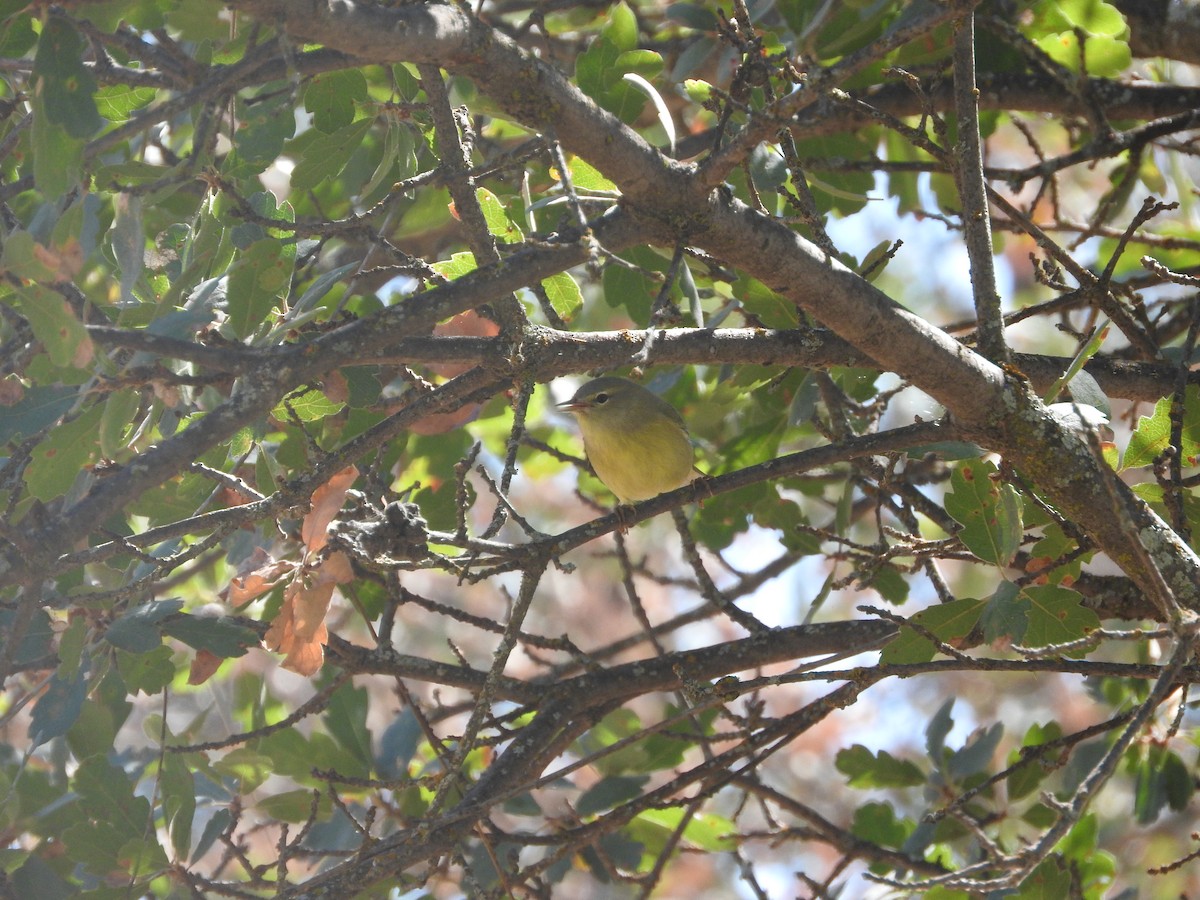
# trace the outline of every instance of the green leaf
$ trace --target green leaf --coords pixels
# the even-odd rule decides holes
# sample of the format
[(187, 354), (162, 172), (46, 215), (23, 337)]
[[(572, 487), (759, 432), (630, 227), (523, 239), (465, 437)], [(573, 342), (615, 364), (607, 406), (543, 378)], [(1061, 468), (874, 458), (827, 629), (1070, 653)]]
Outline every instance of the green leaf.
[(1188, 766), (1177, 754), (1163, 747), (1154, 747), (1152, 753), (1163, 756), (1158, 765), (1158, 771), (1163, 783), (1163, 789), (1169, 808), (1175, 812), (1182, 812), (1187, 809), (1197, 788)]
[[(1032, 560), (1048, 562), (1059, 559), (1074, 550), (1077, 545), (1075, 538), (1068, 536), (1058, 524), (1052, 522), (1043, 526), (1043, 535), (1031, 549), (1030, 554)], [(1068, 576), (1077, 579), (1081, 571), (1083, 562), (1090, 558), (1090, 553), (1074, 558), (1066, 564), (1047, 571), (1037, 569), (1039, 576), (1046, 578), (1050, 583), (1058, 583)]]
[[(1171, 433), (1170, 412), (1173, 398), (1165, 397), (1157, 401), (1152, 415), (1140, 417), (1122, 459), (1121, 469), (1136, 468), (1150, 465), (1168, 446)], [(1200, 454), (1200, 386), (1188, 385), (1184, 397), (1184, 410), (1182, 426), (1181, 451), (1184, 464), (1189, 467), (1195, 465)]]
[(220, 14), (221, 7), (212, 0), (194, 0), (194, 2), (171, 4), (164, 4), (163, 14), (173, 33), (178, 30), (184, 40), (197, 43), (206, 42), (220, 42), (229, 38), (228, 24)]
[(876, 755), (862, 745), (857, 744), (838, 752), (835, 765), (838, 771), (846, 775), (850, 786), (858, 788), (882, 788), (916, 787), (926, 783), (927, 777), (913, 762), (899, 760), (883, 749)]
[(115, 216), (109, 239), (120, 273), (121, 298), (123, 303), (129, 305), (136, 302), (134, 290), (144, 269), (146, 240), (141, 199), (135, 195), (121, 194), (115, 204)]
[(576, 811), (582, 816), (587, 816), (613, 808), (623, 803), (638, 798), (648, 778), (644, 776), (629, 776), (611, 775), (602, 779), (582, 794), (575, 805)]
[(16, 230), (8, 236), (0, 253), (0, 269), (21, 279), (49, 283), (54, 281), (57, 275), (56, 267), (52, 265), (46, 249), (40, 246), (30, 232), (23, 230)]
[(476, 188), (476, 196), (489, 231), (499, 242), (507, 244), (519, 243), (524, 239), (520, 228), (513, 222), (503, 204), (495, 194), (484, 188)]
[[(1057, 585), (1035, 585), (1022, 588), (1022, 594), (1030, 600), (1029, 623), (1024, 639), (1026, 646), (1040, 647), (1073, 641), (1100, 627), (1099, 619), (1094, 611), (1083, 606), (1081, 595), (1077, 592)], [(1084, 651), (1076, 651), (1081, 656)]]
[(35, 284), (23, 287), (20, 291), (22, 298), (22, 311), (55, 365), (66, 368), (84, 368), (92, 360), (94, 353), (92, 342), (83, 324), (75, 315), (70, 305), (59, 293)]
[(70, 859), (89, 870), (97, 876), (110, 876), (119, 869), (117, 862), (124, 840), (117, 832), (108, 828), (98, 828), (92, 822), (75, 824), (66, 829), (62, 835)]
[[(927, 608), (911, 617), (911, 621), (921, 626), (945, 643), (952, 645), (955, 640), (968, 634), (978, 621), (985, 604), (979, 599), (963, 598)], [(937, 648), (931, 641), (911, 629), (902, 628), (901, 633), (882, 650), (881, 664), (907, 664), (927, 662), (933, 658)]]
[(233, 814), (228, 808), (216, 809), (206, 825), (196, 846), (192, 853), (191, 859), (192, 863), (203, 857), (225, 830), (229, 827), (233, 820)]
[(1107, 320), (1103, 324), (1094, 328), (1091, 336), (1077, 352), (1063, 374), (1052, 384), (1045, 397), (1045, 402), (1049, 404), (1055, 402), (1063, 390), (1070, 386), (1072, 399), (1079, 404), (1090, 405), (1100, 410), (1107, 416), (1111, 415), (1111, 408), (1107, 397), (1094, 378), (1085, 371), (1084, 367), (1099, 351), (1110, 330)]
[(545, 279), (541, 283), (554, 310), (563, 320), (569, 322), (582, 306), (583, 302), (582, 292), (573, 277), (568, 272), (560, 272)]
[(375, 172), (359, 192), (363, 198), (371, 197), (374, 191), (383, 183), (385, 178), (394, 173), (393, 178), (403, 179), (415, 174), (415, 141), (413, 129), (388, 117), (385, 123), (383, 148)]
[[(1110, 77), (1118, 74), (1132, 63), (1132, 54), (1127, 42), (1107, 36), (1092, 36), (1085, 39), (1083, 50), (1088, 74), (1092, 77)], [(1073, 30), (1056, 34), (1051, 34), (1037, 40), (1036, 45), (1056, 62), (1071, 71), (1078, 72), (1082, 63), (1078, 36)]]
[(118, 649), (116, 656), (118, 670), (130, 693), (142, 692), (148, 696), (153, 696), (163, 691), (174, 679), (176, 671), (172, 658), (173, 654), (169, 647), (160, 644), (148, 652), (132, 653)]
[(952, 479), (953, 490), (945, 499), (946, 510), (962, 527), (958, 535), (970, 551), (981, 560), (1000, 566), (1007, 566), (1019, 548), (1023, 532), (1020, 499), (1014, 487), (998, 480), (996, 466), (988, 460), (973, 459), (962, 462), (953, 472)]
[(705, 81), (697, 79), (686, 79), (682, 84), (688, 98), (693, 102), (698, 104), (702, 104), (706, 102), (711, 98), (714, 89), (712, 85)]
[(56, 427), (32, 450), (30, 462), (24, 473), (24, 479), (29, 492), (40, 501), (47, 502), (66, 493), (89, 461), (94, 459), (98, 450), (98, 426), (103, 407), (97, 403), (75, 419)]
[(1008, 895), (1017, 900), (1060, 900), (1071, 895), (1072, 889), (1072, 880), (1071, 873), (1063, 865), (1061, 860), (1056, 855), (1052, 855), (1035, 868), (1021, 885), (1017, 893)]
[(615, 67), (622, 77), (627, 74), (635, 74), (647, 79), (655, 76), (662, 71), (662, 56), (656, 52), (648, 50), (633, 50), (621, 53), (617, 58)]
[(653, 51), (635, 50), (633, 46), (624, 47), (602, 33), (585, 52), (579, 55), (576, 62), (576, 81), (580, 89), (590, 96), (598, 103), (626, 123), (631, 123), (637, 118), (648, 99), (646, 95), (622, 78), (627, 73), (635, 73), (645, 78), (655, 76), (662, 68), (661, 56)]
[(576, 82), (581, 90), (598, 101), (611, 79), (612, 69), (621, 51), (613, 42), (601, 36), (596, 39), (576, 60)]
[(96, 89), (95, 79), (83, 63), (84, 47), (83, 40), (65, 17), (52, 16), (44, 25), (39, 41), (33, 67), (34, 77), (41, 81), (35, 92), (41, 99), (44, 112), (50, 123), (60, 127), (72, 138), (86, 139), (102, 127), (103, 121), (98, 113), (93, 95)]
[(259, 810), (272, 819), (295, 823), (306, 822), (312, 812), (315, 798), (317, 809), (317, 821), (325, 821), (332, 807), (332, 802), (326, 793), (315, 794), (310, 790), (293, 790), (278, 793), (263, 797), (256, 805)]
[[(749, 312), (758, 318), (765, 327), (782, 329), (795, 328), (798, 322), (798, 313), (795, 305), (784, 298), (757, 279), (745, 278), (739, 280), (738, 298)], [(813, 391), (815, 395), (815, 380)]]
[[(5, 650), (11, 655), (10, 662), (14, 665), (29, 663), (50, 655), (53, 651), (53, 632), (49, 615), (43, 608), (35, 609), (19, 644)], [(0, 609), (0, 635), (10, 636), (17, 611), (10, 609)]]
[[(1060, 758), (1061, 750), (1040, 757), (1035, 755), (1030, 762), (1012, 769), (1006, 780), (1008, 795), (1011, 801), (1027, 796), (1039, 787), (1049, 774), (1049, 766)], [(1044, 725), (1034, 724), (1028, 729), (1022, 741), (1022, 748), (1031, 748), (1057, 741), (1062, 735), (1061, 726), (1056, 722), (1050, 722)], [(1019, 751), (1013, 750), (1008, 757), (1008, 763), (1011, 768), (1019, 761), (1022, 755)], [(1045, 765), (1039, 760), (1046, 760)]]
[(884, 272), (891, 258), (889, 254), (893, 245), (893, 240), (885, 239), (876, 244), (862, 259), (857, 271), (865, 273), (868, 281), (873, 282)]
[(272, 770), (279, 774), (298, 779), (308, 776), (311, 772), (316, 758), (316, 752), (311, 742), (293, 728), (288, 728), (273, 733), (260, 740), (257, 744), (257, 751), (263, 758), (267, 759)]
[[(277, 772), (271, 758), (259, 753), (248, 747), (237, 747), (213, 763), (213, 768), (222, 775), (234, 780), (236, 784), (234, 789), (240, 794), (250, 793)], [(302, 774), (311, 773), (312, 764), (311, 760)]]
[(455, 252), (449, 260), (440, 260), (433, 263), (432, 268), (436, 272), (449, 280), (454, 280), (475, 270), (477, 266), (474, 256), (470, 251)]
[(125, 842), (118, 851), (116, 859), (130, 879), (148, 878), (165, 870), (169, 864), (167, 857), (160, 844), (152, 838), (138, 837)]
[(77, 885), (69, 883), (44, 860), (34, 852), (13, 849), (2, 851), (4, 855), (4, 870), (8, 877), (9, 886), (15, 897), (44, 898), (48, 900), (65, 900), (77, 896), (78, 890)]
[(131, 609), (112, 623), (106, 631), (104, 637), (112, 645), (133, 653), (147, 652), (161, 645), (161, 635), (160, 624), (163, 620), (179, 611), (183, 605), (183, 600), (171, 599), (144, 603)]
[(136, 423), (135, 416), (141, 404), (141, 395), (131, 388), (112, 392), (104, 402), (99, 429), (99, 442), (101, 455), (106, 458), (117, 459), (127, 447), (126, 438)]
[(895, 606), (904, 604), (908, 597), (909, 583), (905, 576), (893, 566), (884, 565), (878, 568), (863, 585), (877, 591), (886, 602)]
[(666, 10), (666, 17), (668, 21), (675, 22), (700, 31), (716, 31), (718, 27), (718, 21), (714, 12), (704, 6), (687, 2), (677, 2), (670, 5)]
[(308, 144), (301, 159), (292, 171), (290, 180), (293, 190), (302, 191), (313, 189), (323, 181), (339, 174), (362, 142), (373, 123), (372, 119), (364, 118), (343, 127), (329, 134), (322, 134)]
[(276, 406), (272, 413), (273, 417), (281, 421), (290, 421), (288, 410), (288, 406), (302, 422), (314, 422), (336, 414), (346, 406), (345, 402), (331, 400), (322, 390), (310, 389), (301, 394), (290, 396)]
[(268, 96), (263, 99), (249, 98), (238, 102), (237, 107), (239, 125), (233, 135), (235, 151), (226, 167), (226, 175), (235, 176), (240, 174), (239, 170), (248, 170), (247, 174), (256, 174), (272, 164), (282, 153), (285, 141), (295, 133), (295, 117), (292, 97), (287, 91), (275, 96)]
[(213, 487), (211, 480), (190, 472), (170, 480), (143, 494), (129, 504), (126, 512), (146, 516), (152, 525), (179, 520), (195, 514), (202, 504), (212, 495)]
[(758, 145), (752, 153), (749, 162), (750, 171), (756, 188), (761, 191), (777, 191), (787, 180), (789, 176), (788, 166), (780, 151), (775, 147), (764, 143)]
[(649, 735), (606, 756), (600, 768), (606, 772), (619, 773), (650, 773), (674, 768), (682, 763), (685, 752), (692, 746), (693, 742), (670, 734), (657, 733)]
[(608, 40), (618, 49), (622, 51), (630, 51), (636, 49), (638, 42), (638, 26), (636, 17), (629, 5), (623, 1), (607, 8), (607, 21), (600, 33), (602, 37)]
[(89, 627), (84, 617), (75, 617), (60, 635), (58, 649), (58, 657), (60, 662), (57, 672), (59, 676), (69, 679), (74, 678), (76, 673), (82, 666), (84, 659), (84, 651), (88, 637)]
[(112, 752), (117, 735), (134, 707), (127, 697), (126, 687), (120, 677), (112, 673), (106, 676), (84, 704), (77, 720), (73, 723), (66, 736), (68, 746), (77, 759), (84, 759), (94, 756), (104, 757)]
[(1028, 627), (1031, 602), (1029, 598), (1021, 592), (1016, 584), (1003, 580), (988, 602), (979, 620), (986, 642), (993, 643), (1005, 639), (1011, 643), (1020, 643), (1024, 638)]
[[(634, 322), (647, 322), (652, 301), (657, 293), (657, 285), (640, 272), (618, 264), (610, 264), (604, 268), (602, 278), (604, 302), (611, 308), (624, 310)], [(642, 266), (649, 251), (642, 250), (620, 254), (624, 259)]]
[(106, 827), (123, 841), (142, 836), (150, 820), (150, 806), (147, 798), (134, 794), (134, 785), (125, 771), (112, 764), (104, 756), (94, 756), (81, 761), (72, 781), (72, 785), (88, 815), (103, 821)]
[(374, 762), (374, 768), (383, 778), (394, 778), (406, 773), (420, 743), (424, 736), (416, 716), (409, 707), (405, 707), (391, 721), (381, 736), (379, 752)]
[(900, 848), (911, 834), (913, 827), (911, 822), (897, 818), (894, 810), (890, 803), (880, 802), (869, 802), (859, 807), (855, 812), (851, 830), (857, 837), (883, 847)]
[(143, 108), (153, 101), (157, 93), (156, 89), (148, 87), (134, 87), (116, 84), (100, 88), (95, 95), (95, 103), (100, 114), (114, 124), (119, 124), (129, 120), (134, 112)]
[(710, 813), (689, 815), (686, 809), (678, 807), (668, 807), (660, 809), (651, 809), (639, 814), (630, 824), (628, 830), (630, 835), (644, 846), (647, 852), (657, 855), (683, 824), (683, 840), (694, 847), (711, 852), (729, 852), (736, 849), (737, 828), (728, 818)]
[(1186, 809), (1195, 791), (1195, 787), (1187, 766), (1174, 752), (1160, 745), (1149, 745), (1146, 756), (1137, 763), (1134, 805), (1134, 810), (1138, 823), (1145, 825), (1154, 823), (1167, 806), (1177, 812)]
[(79, 716), (87, 693), (87, 686), (81, 668), (72, 679), (64, 679), (56, 675), (50, 679), (48, 687), (38, 699), (32, 713), (30, 727), (30, 747), (36, 747), (51, 739), (65, 734)]
[(305, 110), (313, 114), (313, 124), (319, 131), (330, 134), (353, 123), (356, 112), (356, 104), (365, 101), (368, 97), (367, 80), (359, 69), (343, 69), (317, 75), (305, 90), (304, 101)]
[(292, 306), (291, 314), (301, 314), (307, 312), (317, 304), (330, 291), (332, 287), (346, 275), (360, 266), (357, 262), (351, 262), (323, 273), (306, 288), (301, 296)]
[[(645, 735), (613, 752), (602, 755), (595, 763), (597, 769), (607, 775), (615, 776), (631, 772), (639, 773), (652, 772), (677, 765), (690, 741), (671, 734)], [(579, 739), (581, 753), (596, 753), (619, 742), (638, 735), (644, 729), (641, 720), (632, 710), (621, 708), (612, 712)]]
[(944, 701), (932, 718), (926, 728), (926, 750), (939, 766), (945, 751), (945, 739), (953, 727), (953, 718), (951, 714), (954, 704), (954, 698), (952, 697)]
[(366, 724), (368, 709), (368, 696), (366, 688), (356, 688), (347, 682), (332, 695), (324, 718), (330, 735), (361, 764), (360, 773), (345, 773), (369, 775), (373, 759), (371, 734)]
[(1117, 8), (1104, 0), (1056, 0), (1051, 3), (1038, 4), (1033, 8), (1034, 16), (1030, 24), (1029, 33), (1037, 35), (1039, 30), (1068, 31), (1078, 28), (1089, 34), (1116, 36), (1126, 33), (1127, 26), (1124, 18)]
[(1000, 723), (995, 723), (988, 727), (976, 730), (968, 739), (964, 746), (950, 755), (946, 769), (955, 779), (962, 780), (987, 770), (1004, 734), (1004, 726)]
[(86, 141), (72, 136), (62, 127), (51, 121), (45, 109), (45, 99), (41, 94), (35, 94), (33, 101), (34, 114), (31, 131), (34, 180), (38, 190), (44, 197), (57, 199), (66, 195), (83, 181), (83, 152)]
[(1056, 852), (1064, 856), (1071, 866), (1074, 885), (1084, 885), (1084, 897), (1100, 896), (1094, 889), (1107, 887), (1112, 884), (1117, 873), (1117, 861), (1115, 855), (1098, 848), (1099, 824), (1095, 813), (1088, 813), (1080, 818), (1067, 835), (1057, 846)]
[(196, 649), (202, 649), (224, 658), (240, 657), (259, 643), (259, 636), (254, 630), (240, 624), (231, 617), (224, 616), (216, 617), (181, 614), (164, 622), (162, 628), (163, 633), (181, 641)]
[(617, 192), (617, 185), (608, 179), (597, 169), (587, 161), (579, 157), (572, 156), (567, 159), (572, 184), (578, 192)]
[(21, 58), (37, 42), (38, 36), (32, 26), (32, 16), (25, 14), (18, 15), (16, 7), (20, 7), (19, 3), (9, 1), (3, 4), (0, 13), (4, 26), (0, 31), (0, 58)]
[(164, 816), (175, 854), (178, 858), (185, 858), (190, 849), (192, 828), (196, 807), (196, 789), (193, 775), (186, 762), (184, 754), (167, 752), (163, 756), (159, 782)]
[(280, 240), (267, 238), (255, 242), (239, 256), (230, 272), (228, 294), (230, 323), (239, 337), (248, 337), (267, 316), (289, 283), (292, 268), (289, 256), (284, 253)]

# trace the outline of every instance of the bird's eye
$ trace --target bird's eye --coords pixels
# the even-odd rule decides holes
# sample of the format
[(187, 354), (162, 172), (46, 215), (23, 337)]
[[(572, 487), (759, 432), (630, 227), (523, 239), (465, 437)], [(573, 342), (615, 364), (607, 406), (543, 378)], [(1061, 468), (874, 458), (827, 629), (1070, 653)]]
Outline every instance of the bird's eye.
[(600, 404), (605, 404), (609, 399), (609, 394), (602, 392), (595, 396), (595, 403)]

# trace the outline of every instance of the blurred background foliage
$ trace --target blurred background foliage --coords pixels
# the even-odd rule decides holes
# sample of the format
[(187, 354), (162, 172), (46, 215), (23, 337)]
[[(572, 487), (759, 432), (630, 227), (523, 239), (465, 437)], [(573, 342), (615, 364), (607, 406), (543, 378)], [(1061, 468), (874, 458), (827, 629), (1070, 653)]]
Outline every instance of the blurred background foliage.
[[(477, 824), (381, 885), (345, 876), (365, 896), (868, 896), (886, 891), (868, 878), (925, 879), (1012, 856), (1049, 834), (1072, 797), (1096, 800), (1010, 887), (1018, 897), (1182, 896), (1200, 891), (1194, 863), (1196, 721), (1183, 694), (1151, 694), (1170, 636), (1143, 597), (1003, 459), (953, 435), (862, 455), (853, 441), (942, 415), (934, 400), (847, 347), (810, 366), (753, 347), (771, 338), (805, 349), (831, 336), (759, 279), (684, 245), (604, 248), (438, 324), (383, 318), (472, 273), (514, 266), (621, 203), (622, 180), (503, 111), (479, 84), (447, 68), (434, 91), (426, 64), (359, 58), (292, 40), (268, 18), (206, 0), (110, 0), (55, 6), (0, 0), (0, 438), (2, 697), (0, 888), (14, 898), (268, 896), (362, 857), (373, 840), (462, 824), (451, 813), (489, 787)], [(1000, 290), (1014, 349), (1075, 366), (1069, 396), (1111, 420), (1099, 452), (1195, 546), (1199, 398), (1188, 380), (1197, 337), (1196, 53), (1147, 51), (1147, 10), (1098, 0), (995, 1), (977, 7), (975, 47), (986, 179), (1012, 207), (992, 221)], [(804, 88), (820, 95), (732, 168), (722, 190), (787, 224), (930, 323), (971, 344), (975, 323), (953, 160), (960, 136), (950, 100), (954, 22), (928, 1), (538, 4), (486, 0), (471, 13), (561, 73), (664, 154), (700, 164)], [(746, 344), (693, 344), (687, 361), (635, 371), (685, 415), (705, 474), (723, 476), (831, 445), (848, 450), (778, 474), (771, 469), (625, 531), (599, 516), (614, 499), (587, 470), (578, 436), (554, 405), (595, 368), (629, 370), (649, 328), (732, 329)], [(854, 660), (808, 670), (786, 656), (695, 679), (672, 654), (811, 623), (875, 616), (913, 621), (876, 657), (877, 639), (825, 648)], [(572, 740), (546, 740), (539, 763), (490, 785), (558, 685), (598, 685), (605, 673), (632, 686), (577, 714)], [(1152, 346), (1136, 346), (1064, 266), (1103, 273)], [(650, 657), (683, 667), (671, 688), (620, 666)], [(387, 340), (356, 349), (353, 324), (388, 320)], [(949, 880), (925, 887), (935, 897), (967, 897), (988, 883)], [(558, 362), (522, 365), (522, 341), (555, 345)], [(1116, 747), (1116, 768), (1102, 792), (1087, 780)], [(588, 335), (634, 328), (589, 357)], [(1200, 35), (1200, 9), (1186, 3), (1179, 30)], [(1152, 387), (1117, 377), (1138, 362)]]

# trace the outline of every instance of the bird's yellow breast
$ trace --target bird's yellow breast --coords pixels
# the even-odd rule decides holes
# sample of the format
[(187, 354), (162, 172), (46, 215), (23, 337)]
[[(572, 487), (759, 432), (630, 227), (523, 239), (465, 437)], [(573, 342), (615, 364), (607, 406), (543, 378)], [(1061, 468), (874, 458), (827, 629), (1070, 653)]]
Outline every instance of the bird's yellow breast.
[(668, 418), (625, 424), (623, 428), (599, 427), (585, 415), (579, 415), (579, 422), (588, 459), (600, 480), (625, 504), (647, 499), (682, 486), (693, 478), (693, 448), (683, 428)]

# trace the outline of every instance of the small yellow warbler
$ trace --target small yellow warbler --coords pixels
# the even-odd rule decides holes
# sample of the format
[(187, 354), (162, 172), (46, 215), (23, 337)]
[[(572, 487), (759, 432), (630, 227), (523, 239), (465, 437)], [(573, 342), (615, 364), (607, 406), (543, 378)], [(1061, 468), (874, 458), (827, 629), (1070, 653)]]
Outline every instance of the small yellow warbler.
[(694, 452), (683, 420), (677, 410), (651, 391), (625, 378), (605, 376), (584, 384), (571, 399), (559, 405), (578, 419), (587, 456), (597, 476), (623, 504), (630, 504), (678, 488), (698, 475), (693, 465)]

